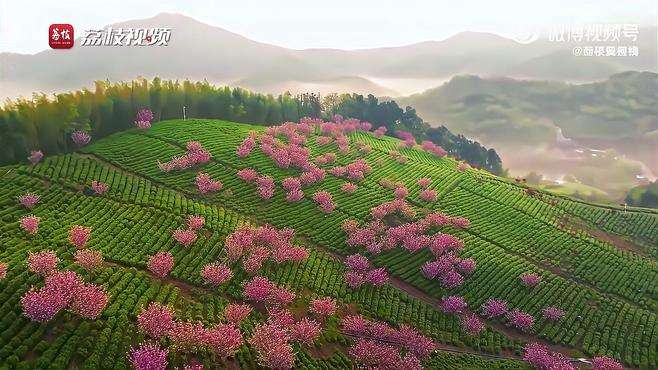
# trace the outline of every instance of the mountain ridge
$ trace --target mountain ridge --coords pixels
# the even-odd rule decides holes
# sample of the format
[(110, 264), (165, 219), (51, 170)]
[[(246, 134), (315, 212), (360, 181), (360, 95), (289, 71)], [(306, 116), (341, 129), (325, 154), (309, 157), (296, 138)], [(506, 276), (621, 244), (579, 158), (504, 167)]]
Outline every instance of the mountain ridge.
[[(10, 87), (3, 89), (2, 97), (29, 96), (34, 92), (51, 93), (77, 89), (89, 85), (95, 80), (130, 80), (138, 76), (184, 79), (206, 79), (215, 84), (233, 84), (237, 82), (254, 80), (266, 70), (267, 78), (278, 82), (259, 92), (280, 93), (284, 86), (293, 86), (292, 93), (305, 92), (303, 83), (340, 77), (361, 78), (377, 77), (379, 82), (362, 86), (331, 84), (321, 93), (336, 92), (354, 92), (365, 94), (400, 96), (400, 83), (396, 80), (449, 78), (455, 75), (467, 73), (489, 76), (501, 75), (515, 77), (594, 80), (608, 77), (609, 73), (627, 69), (642, 68), (655, 52), (655, 44), (650, 37), (652, 32), (640, 33), (641, 38), (647, 34), (646, 50), (637, 61), (630, 58), (611, 61), (567, 57), (557, 71), (550, 59), (553, 52), (570, 50), (569, 46), (539, 41), (525, 45), (492, 33), (465, 31), (444, 39), (419, 42), (407, 45), (349, 50), (319, 48), (293, 49), (257, 41), (220, 27), (204, 23), (177, 13), (161, 13), (153, 17), (113, 23), (111, 27), (172, 27), (172, 38), (169, 46), (144, 48), (122, 47), (81, 47), (77, 45), (71, 50), (45, 50), (35, 54), (0, 53), (0, 61), (3, 71), (0, 82)], [(593, 66), (590, 70), (580, 67), (585, 61)], [(416, 84), (418, 93), (427, 85)], [(520, 76), (514, 68), (518, 65), (524, 75)], [(255, 89), (257, 85), (240, 86)], [(57, 68), (42, 68), (46, 65)]]

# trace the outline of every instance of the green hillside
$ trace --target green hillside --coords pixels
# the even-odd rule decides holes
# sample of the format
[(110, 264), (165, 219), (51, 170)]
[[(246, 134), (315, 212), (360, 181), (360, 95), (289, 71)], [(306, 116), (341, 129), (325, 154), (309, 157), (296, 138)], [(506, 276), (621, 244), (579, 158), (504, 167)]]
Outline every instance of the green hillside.
[[(0, 167), (0, 262), (8, 263), (7, 276), (0, 283), (2, 298), (0, 334), (0, 363), (5, 368), (129, 368), (127, 352), (147, 338), (138, 331), (136, 315), (152, 300), (172, 305), (178, 320), (200, 321), (206, 325), (220, 322), (226, 304), (243, 300), (242, 283), (250, 276), (236, 265), (232, 280), (216, 289), (208, 286), (199, 274), (205, 265), (225, 258), (224, 239), (240, 225), (270, 224), (277, 228), (295, 228), (295, 242), (310, 249), (308, 258), (298, 263), (266, 264), (261, 273), (278, 285), (289, 287), (298, 297), (290, 310), (302, 311), (313, 297), (333, 296), (339, 303), (339, 316), (328, 319), (319, 340), (312, 346), (295, 346), (298, 368), (351, 368), (355, 366), (347, 350), (354, 340), (339, 329), (339, 319), (353, 312), (394, 325), (408, 323), (436, 341), (439, 349), (422, 363), (428, 368), (524, 368), (523, 346), (531, 341), (549, 344), (553, 350), (575, 358), (605, 355), (618, 359), (628, 367), (658, 368), (658, 212), (639, 208), (622, 209), (599, 206), (529, 188), (476, 169), (458, 170), (459, 162), (416, 149), (398, 148), (399, 139), (358, 131), (348, 135), (351, 141), (347, 154), (337, 153), (335, 144), (319, 145), (312, 137), (307, 143), (312, 158), (335, 151), (337, 165), (346, 165), (362, 157), (373, 169), (350, 195), (340, 190), (346, 180), (327, 174), (323, 181), (304, 188), (305, 199), (289, 203), (280, 183), (286, 177), (300, 175), (300, 170), (279, 168), (257, 147), (246, 159), (236, 156), (236, 147), (253, 131), (262, 133), (265, 127), (214, 120), (160, 121), (147, 130), (131, 129), (106, 137), (74, 153), (48, 157), (38, 164)], [(459, 257), (475, 259), (477, 267), (462, 286), (449, 290), (422, 275), (421, 266), (433, 256), (426, 248), (412, 253), (400, 247), (375, 255), (347, 245), (343, 222), (354, 219), (362, 225), (371, 220), (371, 208), (394, 199), (393, 191), (381, 184), (403, 183), (410, 192), (407, 201), (420, 217), (434, 211), (470, 219), (470, 228), (438, 227), (437, 231), (454, 235), (466, 244)], [(27, 253), (50, 249), (58, 253), (60, 270), (77, 270), (86, 280), (103, 286), (110, 295), (109, 303), (95, 321), (64, 312), (45, 324), (28, 320), (21, 310), (21, 297), (33, 286), (41, 286), (43, 279), (27, 271)], [(536, 318), (528, 333), (508, 327), (504, 318), (485, 319), (486, 329), (475, 336), (463, 331), (458, 317), (441, 312), (441, 298), (450, 295), (463, 296), (474, 313), (490, 298), (499, 298)], [(368, 257), (376, 267), (384, 267), (390, 274), (389, 284), (352, 289), (343, 281), (345, 256), (358, 252)], [(194, 359), (211, 366), (258, 368), (255, 349), (244, 344), (233, 358), (220, 359), (206, 349), (188, 352), (171, 349), (168, 364), (181, 368)], [(106, 262), (97, 273), (86, 273), (73, 263), (75, 248), (68, 243), (68, 230), (75, 224), (93, 228), (87, 247), (102, 252)], [(197, 141), (213, 155), (210, 163), (183, 171), (162, 172), (157, 164), (183, 154), (188, 141)], [(237, 171), (248, 167), (273, 178), (277, 186), (272, 199), (262, 200), (254, 187), (237, 177)], [(205, 225), (194, 243), (184, 248), (171, 235), (191, 215), (205, 216)], [(159, 251), (170, 251), (175, 262), (169, 278), (160, 279), (146, 269), (148, 257)], [(201, 171), (224, 184), (220, 192), (199, 195), (194, 178)], [(310, 196), (321, 190), (330, 192), (337, 207), (332, 213), (322, 213)], [(246, 338), (268, 314), (257, 304), (255, 312), (239, 325)], [(30, 213), (42, 218), (37, 234), (27, 236), (18, 223), (20, 218)], [(418, 180), (427, 177), (438, 196), (437, 202), (421, 202)], [(28, 191), (42, 196), (32, 211), (25, 210), (15, 199)], [(541, 275), (542, 281), (532, 290), (523, 286), (518, 277), (528, 271)], [(554, 323), (542, 318), (542, 309), (556, 305), (567, 314)], [(88, 187), (95, 180), (109, 184), (109, 190), (102, 196), (89, 195)], [(404, 164), (389, 152), (397, 151), (408, 160)], [(392, 225), (404, 221), (396, 217), (385, 220)], [(359, 151), (357, 146), (370, 146), (371, 152)]]

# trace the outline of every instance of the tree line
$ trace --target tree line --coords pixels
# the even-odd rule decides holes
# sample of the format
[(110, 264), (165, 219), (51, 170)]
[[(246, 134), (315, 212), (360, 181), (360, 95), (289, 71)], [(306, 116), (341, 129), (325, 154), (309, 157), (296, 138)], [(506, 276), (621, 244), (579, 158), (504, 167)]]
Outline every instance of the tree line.
[(133, 127), (136, 113), (144, 107), (153, 110), (154, 121), (183, 118), (183, 108), (187, 117), (220, 119), (246, 123), (268, 125), (291, 121), (295, 122), (304, 117), (318, 117), (329, 119), (335, 114), (371, 122), (375, 126), (386, 126), (390, 135), (399, 130), (412, 132), (418, 140), (430, 140), (441, 146), (453, 156), (463, 159), (472, 165), (500, 175), (503, 171), (501, 161), (496, 152), (460, 135), (455, 135), (443, 126), (434, 128), (422, 120), (412, 107), (401, 108), (394, 100), (381, 101), (372, 95), (365, 96), (357, 94), (331, 94), (324, 96), (309, 93), (297, 95), (286, 93), (277, 96), (251, 92), (242, 88), (220, 87), (214, 86), (205, 81), (201, 82), (162, 80), (156, 77), (151, 81), (141, 79), (129, 82), (111, 83), (107, 81), (96, 81), (93, 90), (86, 89), (54, 95), (36, 94), (30, 99), (8, 100), (0, 110), (0, 164), (6, 165), (25, 161), (31, 150), (41, 150), (46, 156), (74, 151), (75, 147), (70, 138), (70, 132), (79, 129), (87, 131), (96, 139)]

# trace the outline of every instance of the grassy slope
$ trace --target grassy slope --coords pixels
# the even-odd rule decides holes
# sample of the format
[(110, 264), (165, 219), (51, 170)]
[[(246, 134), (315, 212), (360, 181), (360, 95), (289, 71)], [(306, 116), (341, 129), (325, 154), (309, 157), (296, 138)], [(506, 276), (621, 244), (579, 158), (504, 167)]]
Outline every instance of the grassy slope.
[[(0, 362), (27, 360), (41, 365), (78, 363), (89, 355), (105, 367), (125, 367), (125, 351), (133, 342), (134, 316), (142, 304), (153, 299), (175, 303), (178, 315), (215, 323), (224, 304), (239, 297), (239, 274), (230, 286), (216, 293), (203, 289), (198, 270), (220, 254), (224, 237), (240, 223), (269, 222), (279, 227), (290, 226), (314, 249), (309, 261), (266, 271), (277, 281), (309, 294), (333, 295), (345, 303), (355, 304), (363, 313), (393, 322), (411, 322), (443, 343), (470, 351), (508, 354), (519, 350), (522, 340), (541, 340), (572, 348), (574, 353), (608, 353), (634, 366), (651, 367), (657, 366), (658, 304), (656, 259), (658, 220), (656, 213), (638, 209), (627, 213), (611, 208), (603, 208), (548, 194), (531, 198), (521, 187), (479, 171), (456, 172), (456, 162), (406, 148), (402, 152), (411, 160), (402, 166), (385, 155), (398, 141), (391, 138), (375, 139), (365, 134), (355, 134), (353, 139), (367, 142), (375, 149), (365, 158), (375, 169), (350, 197), (338, 191), (343, 180), (330, 177), (306, 191), (307, 197), (320, 188), (332, 192), (339, 209), (326, 217), (307, 199), (293, 205), (286, 203), (279, 187), (274, 198), (264, 203), (255, 194), (255, 190), (234, 176), (239, 168), (252, 167), (279, 180), (297, 171), (276, 169), (268, 158), (256, 151), (247, 159), (239, 160), (233, 151), (249, 131), (263, 128), (216, 121), (163, 121), (147, 131), (130, 131), (114, 135), (82, 150), (87, 153), (53, 157), (36, 166), (16, 166), (3, 179), (1, 222), (2, 242), (1, 260), (10, 263), (8, 278), (2, 283), (4, 299)], [(351, 292), (341, 280), (343, 268), (334, 256), (350, 253), (339, 225), (348, 217), (366, 221), (370, 207), (392, 198), (391, 192), (377, 185), (381, 177), (404, 182), (411, 191), (410, 198), (420, 211), (428, 205), (418, 203), (417, 178), (429, 176), (441, 198), (432, 208), (471, 219), (472, 227), (467, 231), (446, 230), (465, 239), (467, 247), (463, 255), (477, 259), (478, 269), (456, 293), (464, 295), (473, 308), (491, 297), (500, 297), (539, 318), (543, 307), (556, 304), (568, 312), (564, 320), (552, 325), (539, 319), (532, 334), (524, 337), (500, 331), (500, 322), (475, 339), (461, 333), (457, 319), (441, 314), (433, 305), (446, 291), (422, 277), (417, 269), (430, 255), (423, 251), (412, 257), (407, 251), (394, 250), (373, 258), (377, 264), (386, 266), (396, 279), (423, 292), (423, 297), (393, 286)], [(25, 271), (26, 250), (57, 249), (66, 266), (71, 264), (71, 250), (66, 241), (66, 230), (75, 223), (94, 227), (90, 247), (101, 250), (113, 263), (92, 279), (107, 286), (113, 297), (101, 319), (90, 324), (61, 314), (56, 322), (43, 327), (20, 317), (19, 297), (38, 280)], [(155, 163), (183, 153), (184, 142), (197, 139), (214, 154), (214, 160), (202, 169), (220, 180), (230, 192), (203, 198), (197, 196), (192, 183), (196, 171), (161, 174)], [(28, 190), (42, 195), (42, 201), (33, 212), (43, 218), (40, 234), (30, 239), (21, 234), (16, 220), (26, 213), (16, 205), (15, 197)], [(186, 251), (175, 245), (170, 236), (187, 214), (204, 214), (210, 231)], [(622, 251), (570, 224), (577, 217), (586, 224), (637, 241), (647, 250), (646, 257)], [(169, 284), (155, 281), (143, 271), (147, 256), (159, 250), (170, 250), (177, 261)], [(80, 194), (77, 184), (88, 184), (95, 179), (111, 185), (107, 197), (90, 197)], [(530, 269), (544, 275), (544, 282), (529, 294), (518, 282), (517, 275)], [(474, 367), (482, 358), (436, 355), (432, 363)], [(315, 359), (304, 351), (299, 361), (310, 366), (320, 361), (327, 366), (345, 364), (346, 358), (339, 352), (326, 359)], [(253, 364), (253, 355), (245, 348), (236, 359), (243, 365)], [(345, 341), (331, 329), (323, 340), (340, 344)], [(314, 155), (335, 150), (334, 145), (321, 148), (311, 144)], [(350, 163), (355, 155), (339, 156), (339, 162)], [(509, 366), (510, 362), (498, 361), (485, 366)]]

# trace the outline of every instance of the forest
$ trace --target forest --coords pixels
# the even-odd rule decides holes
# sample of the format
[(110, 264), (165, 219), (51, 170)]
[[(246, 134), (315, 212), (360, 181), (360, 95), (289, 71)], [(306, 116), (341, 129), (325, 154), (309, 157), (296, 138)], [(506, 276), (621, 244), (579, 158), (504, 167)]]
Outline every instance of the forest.
[(335, 115), (355, 118), (384, 126), (392, 134), (399, 132), (411, 132), (418, 141), (429, 140), (442, 147), (452, 156), (465, 160), (472, 166), (485, 169), (495, 174), (503, 173), (502, 162), (495, 150), (485, 148), (476, 141), (454, 134), (444, 127), (431, 127), (410, 107), (401, 108), (394, 100), (382, 101), (372, 95), (346, 94), (331, 94), (324, 96), (310, 93), (297, 95), (286, 93), (277, 96), (255, 93), (241, 88), (217, 87), (205, 82), (163, 80), (156, 77), (151, 81), (140, 79), (130, 82), (112, 83), (108, 81), (96, 81), (93, 90), (86, 89), (53, 95), (36, 94), (30, 99), (20, 99), (6, 102), (0, 110), (0, 164), (4, 165), (25, 162), (31, 151), (40, 150), (46, 155), (69, 153), (76, 148), (69, 135), (76, 130), (87, 131), (95, 140), (132, 127), (135, 115), (141, 108), (148, 108), (154, 113), (154, 121), (183, 118), (183, 109), (187, 118), (211, 118), (262, 125), (267, 125), (299, 120), (304, 117), (328, 119)]

